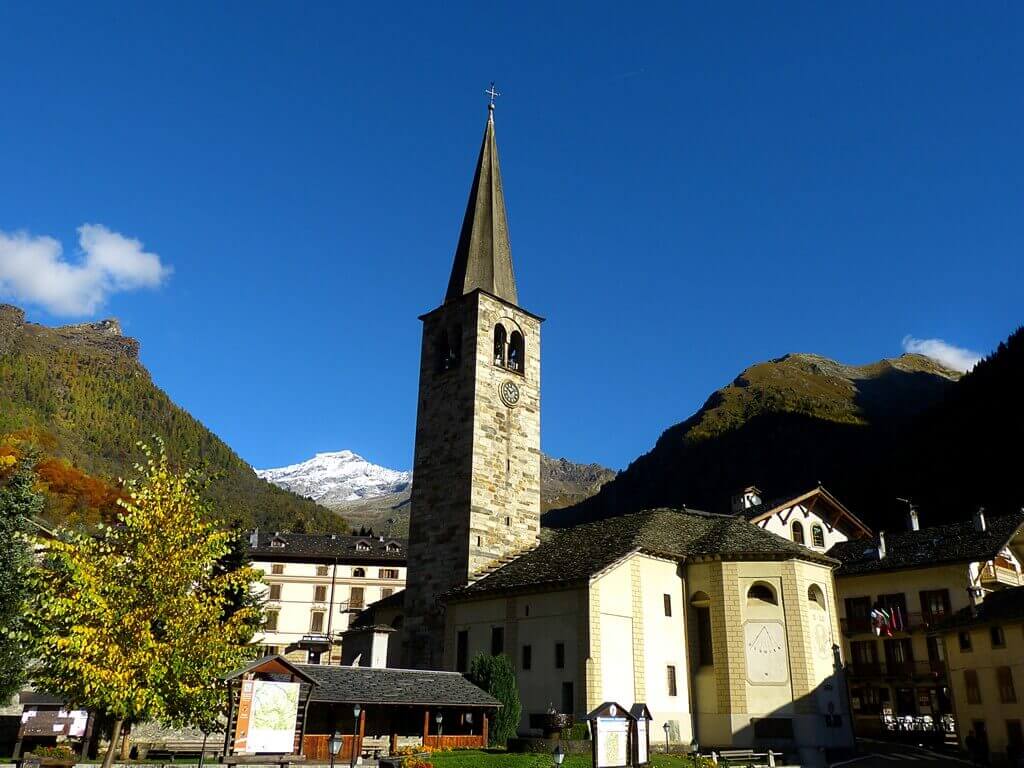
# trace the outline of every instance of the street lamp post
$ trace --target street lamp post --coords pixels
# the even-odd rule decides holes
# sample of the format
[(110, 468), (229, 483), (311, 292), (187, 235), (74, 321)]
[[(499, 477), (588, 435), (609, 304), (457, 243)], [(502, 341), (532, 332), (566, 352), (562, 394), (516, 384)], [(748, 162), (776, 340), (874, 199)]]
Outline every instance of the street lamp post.
[(337, 754), (340, 750), (343, 744), (343, 738), (339, 731), (335, 730), (333, 734), (329, 739), (328, 744), (330, 763), (331, 768), (334, 768), (335, 760)]
[(565, 753), (560, 743), (556, 745), (556, 746), (552, 754), (555, 767), (556, 766), (560, 766), (563, 764), (565, 757)]
[(354, 721), (353, 730), (353, 736), (350, 767), (354, 768), (356, 763), (356, 745), (358, 738), (358, 727), (360, 715), (362, 711), (360, 704), (355, 704), (353, 708)]
[(664, 730), (666, 748), (665, 750), (667, 755), (669, 752), (669, 738), (670, 726), (667, 721), (663, 726), (663, 732)]

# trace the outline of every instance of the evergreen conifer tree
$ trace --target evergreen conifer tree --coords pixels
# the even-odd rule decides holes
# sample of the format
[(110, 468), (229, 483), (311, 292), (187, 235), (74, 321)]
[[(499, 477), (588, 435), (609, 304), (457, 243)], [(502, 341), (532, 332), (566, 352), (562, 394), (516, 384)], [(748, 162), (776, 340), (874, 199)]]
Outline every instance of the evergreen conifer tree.
[(27, 580), (32, 551), (25, 536), (29, 519), (41, 513), (44, 499), (35, 489), (34, 456), (28, 455), (19, 460), (8, 456), (0, 468), (7, 467), (6, 477), (0, 473), (0, 705), (18, 691), (24, 681), (26, 662), (24, 644), (17, 634), (21, 628), (23, 610), (28, 588)]

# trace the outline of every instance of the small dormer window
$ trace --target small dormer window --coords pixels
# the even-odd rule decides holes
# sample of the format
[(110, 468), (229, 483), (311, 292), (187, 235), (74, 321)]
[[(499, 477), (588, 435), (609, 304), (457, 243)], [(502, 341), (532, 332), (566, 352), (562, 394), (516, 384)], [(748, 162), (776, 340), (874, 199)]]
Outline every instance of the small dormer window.
[(395, 542), (389, 542), (386, 546), (386, 551), (391, 552), (398, 552), (400, 549), (400, 545)]
[(370, 551), (371, 547), (369, 543), (365, 541), (358, 541), (355, 546), (356, 551), (364, 552), (366, 551)]
[(270, 544), (272, 548), (285, 548), (285, 542), (281, 539), (273, 539)]

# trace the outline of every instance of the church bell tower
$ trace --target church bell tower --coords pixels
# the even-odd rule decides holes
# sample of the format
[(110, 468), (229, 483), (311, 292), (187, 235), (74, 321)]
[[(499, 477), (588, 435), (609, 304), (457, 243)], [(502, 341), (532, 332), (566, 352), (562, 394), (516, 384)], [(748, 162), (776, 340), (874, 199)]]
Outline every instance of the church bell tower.
[(540, 318), (520, 307), (515, 283), (494, 126), (493, 92), (484, 135), (443, 305), (420, 317), (423, 322), (405, 605), (404, 652), (406, 663), (417, 668), (441, 668), (444, 662), (444, 593), (469, 583), (485, 567), (536, 545), (539, 536), (540, 494)]

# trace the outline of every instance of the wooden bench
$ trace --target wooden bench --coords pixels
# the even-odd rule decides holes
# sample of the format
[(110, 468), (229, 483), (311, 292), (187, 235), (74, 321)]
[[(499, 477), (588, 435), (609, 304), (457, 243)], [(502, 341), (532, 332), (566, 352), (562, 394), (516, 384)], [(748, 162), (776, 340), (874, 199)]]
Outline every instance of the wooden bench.
[(141, 754), (145, 749), (146, 759), (166, 756), (173, 762), (178, 755), (198, 755), (202, 753), (215, 757), (219, 757), (223, 751), (223, 745), (219, 746), (214, 739), (208, 739), (204, 750), (203, 741), (199, 740), (172, 740), (158, 741), (147, 744), (143, 742), (135, 745)]
[(759, 753), (751, 749), (737, 749), (733, 750), (721, 750), (716, 753), (712, 751), (712, 758), (716, 764), (749, 766), (754, 765), (769, 766), (769, 768), (775, 768), (776, 764), (775, 760), (776, 756), (781, 757), (783, 753), (777, 753), (771, 750)]

